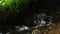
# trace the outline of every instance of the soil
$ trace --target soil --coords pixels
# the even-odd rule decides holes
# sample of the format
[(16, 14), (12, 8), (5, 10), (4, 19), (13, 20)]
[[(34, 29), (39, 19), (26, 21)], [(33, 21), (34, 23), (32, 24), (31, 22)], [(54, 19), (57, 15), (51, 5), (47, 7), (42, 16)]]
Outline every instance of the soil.
[[(54, 23), (56, 24), (52, 23), (46, 28), (38, 28), (33, 30), (32, 33), (36, 34), (36, 32), (43, 34), (60, 34), (60, 23)], [(37, 30), (38, 30), (38, 31), (37, 32)]]

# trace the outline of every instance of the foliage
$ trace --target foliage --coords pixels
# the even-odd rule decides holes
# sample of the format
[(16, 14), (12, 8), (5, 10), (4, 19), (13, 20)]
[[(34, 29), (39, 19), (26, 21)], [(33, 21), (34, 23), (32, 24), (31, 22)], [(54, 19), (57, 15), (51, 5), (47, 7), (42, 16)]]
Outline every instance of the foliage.
[(29, 4), (29, 0), (0, 0), (0, 13), (2, 13), (2, 15), (5, 14), (3, 15), (8, 14), (18, 14), (22, 7), (24, 8), (21, 10), (26, 9), (27, 5)]

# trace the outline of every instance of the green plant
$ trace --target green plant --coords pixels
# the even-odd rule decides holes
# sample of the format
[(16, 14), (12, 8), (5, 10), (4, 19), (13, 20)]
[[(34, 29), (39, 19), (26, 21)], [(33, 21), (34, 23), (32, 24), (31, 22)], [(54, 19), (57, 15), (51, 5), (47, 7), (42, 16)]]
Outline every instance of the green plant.
[(14, 14), (18, 14), (18, 13), (23, 6), (23, 9), (22, 10), (27, 8), (28, 5), (30, 0), (0, 0), (0, 16), (2, 14), (3, 15), (12, 14), (10, 15)]

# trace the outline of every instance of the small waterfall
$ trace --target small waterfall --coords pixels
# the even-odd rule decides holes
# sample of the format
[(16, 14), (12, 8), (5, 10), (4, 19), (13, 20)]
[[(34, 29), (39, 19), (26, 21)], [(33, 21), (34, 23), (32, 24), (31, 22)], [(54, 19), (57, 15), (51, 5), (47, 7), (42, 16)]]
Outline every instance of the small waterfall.
[(19, 27), (21, 26), (15, 26), (17, 32), (23, 31), (29, 29), (29, 27), (22, 25), (24, 26)]
[(36, 25), (37, 26), (41, 27), (46, 25), (47, 24), (51, 23), (52, 21), (52, 16), (48, 16), (44, 13), (39, 13), (41, 14), (36, 14), (36, 16), (34, 17), (36, 17), (34, 21), (34, 22)]

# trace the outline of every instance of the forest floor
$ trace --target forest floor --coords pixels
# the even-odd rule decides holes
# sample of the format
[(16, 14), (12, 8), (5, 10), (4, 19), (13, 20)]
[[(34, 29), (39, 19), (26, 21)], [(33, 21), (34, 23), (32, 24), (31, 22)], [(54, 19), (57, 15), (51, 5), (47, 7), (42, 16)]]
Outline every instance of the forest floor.
[(53, 25), (52, 23), (53, 27), (52, 25), (51, 28), (53, 30), (49, 31), (48, 30), (48, 34), (60, 34), (60, 23), (55, 24)]
[(44, 27), (40, 28), (41, 27), (32, 29), (25, 31), (21, 32), (20, 34), (60, 34), (60, 23), (52, 23), (47, 27), (46, 27), (42, 28)]
[(40, 33), (49, 34), (60, 34), (60, 23), (54, 23), (56, 24), (52, 23), (51, 24), (50, 26), (46, 28), (42, 28), (34, 29), (32, 32), (32, 34), (36, 34), (36, 32)]

